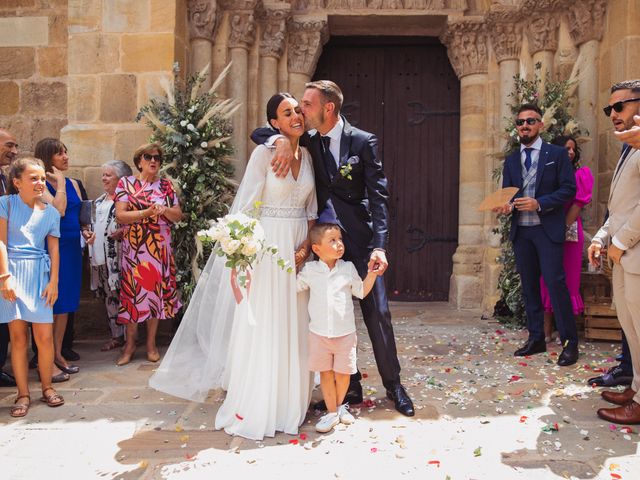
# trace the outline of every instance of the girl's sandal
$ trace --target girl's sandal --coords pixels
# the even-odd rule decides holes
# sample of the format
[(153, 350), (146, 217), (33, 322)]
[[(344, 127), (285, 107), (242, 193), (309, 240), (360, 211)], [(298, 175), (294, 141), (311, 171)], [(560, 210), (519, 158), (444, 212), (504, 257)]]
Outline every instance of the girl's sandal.
[[(10, 409), (10, 413), (11, 417), (18, 418), (26, 416), (28, 412), (30, 405), (30, 395), (21, 395), (16, 398), (13, 407), (12, 405)], [(17, 403), (22, 399), (27, 399), (29, 403)]]
[[(40, 400), (45, 403), (50, 407), (56, 407), (60, 406), (64, 404), (64, 400), (62, 396), (55, 391), (52, 387), (48, 387), (42, 391), (43, 395)], [(53, 392), (48, 395), (47, 396), (47, 392)]]

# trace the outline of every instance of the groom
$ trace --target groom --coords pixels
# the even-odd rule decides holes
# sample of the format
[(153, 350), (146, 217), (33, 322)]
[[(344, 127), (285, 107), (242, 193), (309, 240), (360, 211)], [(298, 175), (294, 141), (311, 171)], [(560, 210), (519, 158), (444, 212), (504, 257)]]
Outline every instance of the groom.
[[(385, 253), (388, 239), (388, 199), (387, 182), (377, 150), (377, 139), (375, 135), (352, 127), (340, 113), (343, 97), (341, 90), (335, 83), (325, 79), (306, 84), (301, 104), (306, 128), (316, 130), (312, 135), (304, 134), (300, 144), (307, 147), (313, 159), (318, 203), (319, 222), (338, 224), (342, 230), (346, 253), (343, 259), (353, 262), (362, 278), (370, 270), (386, 270), (388, 264)], [(400, 382), (400, 368), (383, 277), (379, 276), (371, 293), (359, 302), (372, 344), (378, 368), (389, 399), (393, 400), (397, 411), (407, 416), (415, 415), (413, 403)], [(255, 130), (251, 138), (257, 143), (276, 143), (276, 152), (272, 167), (278, 176), (284, 176), (288, 173), (293, 155), (289, 142), (270, 127)], [(352, 375), (345, 401), (352, 404), (363, 402), (360, 371)]]

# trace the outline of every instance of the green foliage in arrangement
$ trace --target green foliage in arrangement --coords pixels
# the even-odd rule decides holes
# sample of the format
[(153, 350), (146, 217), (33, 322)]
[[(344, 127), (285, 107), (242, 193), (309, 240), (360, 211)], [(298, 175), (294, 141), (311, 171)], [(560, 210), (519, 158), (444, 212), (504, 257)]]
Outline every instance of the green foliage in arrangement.
[(236, 185), (231, 179), (234, 170), (228, 158), (234, 152), (230, 142), (232, 130), (230, 118), (238, 106), (232, 99), (220, 100), (215, 93), (216, 88), (221, 84), (228, 71), (228, 66), (216, 80), (208, 91), (201, 92), (205, 75), (204, 71), (183, 82), (176, 75), (173, 86), (167, 81), (161, 83), (166, 97), (153, 99), (139, 111), (137, 121), (144, 120), (153, 131), (151, 141), (160, 143), (165, 151), (165, 163), (161, 172), (170, 179), (178, 192), (184, 218), (172, 227), (172, 245), (175, 252), (177, 279), (181, 292), (185, 310), (196, 284), (197, 280), (210, 252), (210, 247), (204, 249), (198, 238), (197, 232), (209, 227), (209, 221), (225, 215), (232, 201)]
[[(571, 98), (576, 88), (575, 71), (569, 80), (553, 81), (547, 76), (543, 85), (541, 74), (541, 64), (535, 64), (534, 78), (530, 79), (521, 78), (518, 74), (514, 78), (514, 91), (509, 95), (512, 117), (504, 119), (506, 125), (504, 130), (506, 139), (504, 152), (505, 157), (520, 147), (515, 120), (520, 105), (527, 103), (537, 104), (543, 112), (543, 120), (545, 127), (541, 134), (542, 139), (550, 143), (556, 136), (567, 135), (578, 137), (588, 133), (582, 131), (578, 123), (572, 116), (572, 103)], [(494, 316), (505, 323), (520, 325), (526, 324), (526, 318), (519, 275), (516, 270), (515, 258), (509, 237), (511, 222), (511, 215), (502, 215), (498, 217), (499, 225), (493, 232), (500, 235), (501, 252), (497, 260), (503, 266), (498, 281), (500, 297), (494, 308)], [(500, 182), (503, 166), (502, 163), (494, 172), (494, 178)]]

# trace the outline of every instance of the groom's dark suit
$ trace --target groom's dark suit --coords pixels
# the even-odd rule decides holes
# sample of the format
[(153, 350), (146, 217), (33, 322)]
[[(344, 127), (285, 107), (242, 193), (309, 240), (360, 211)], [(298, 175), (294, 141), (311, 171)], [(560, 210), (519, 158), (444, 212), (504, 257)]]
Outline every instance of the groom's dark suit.
[[(362, 278), (366, 275), (372, 249), (386, 249), (388, 238), (388, 199), (387, 182), (377, 150), (377, 139), (375, 135), (353, 127), (343, 118), (344, 126), (340, 142), (340, 156), (338, 169), (328, 164), (319, 132), (311, 136), (305, 133), (300, 144), (309, 148), (314, 164), (319, 215), (328, 207), (342, 230), (345, 247), (344, 259), (353, 262)], [(385, 388), (392, 390), (400, 384), (400, 368), (383, 277), (378, 277), (371, 293), (359, 302), (372, 344), (377, 365)], [(277, 134), (275, 130), (263, 128), (253, 132), (252, 139), (259, 144), (263, 143), (271, 136)], [(343, 175), (340, 170), (348, 164), (352, 169)], [(353, 380), (361, 378), (359, 371)]]

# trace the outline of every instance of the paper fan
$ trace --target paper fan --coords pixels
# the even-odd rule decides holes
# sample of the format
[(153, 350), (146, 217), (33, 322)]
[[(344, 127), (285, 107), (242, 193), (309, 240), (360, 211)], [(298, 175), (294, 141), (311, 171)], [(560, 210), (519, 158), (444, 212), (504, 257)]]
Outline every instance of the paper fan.
[(512, 200), (512, 199), (518, 191), (520, 189), (517, 187), (508, 187), (497, 191), (487, 196), (480, 204), (477, 209), (479, 211), (490, 211), (497, 207), (501, 207)]

